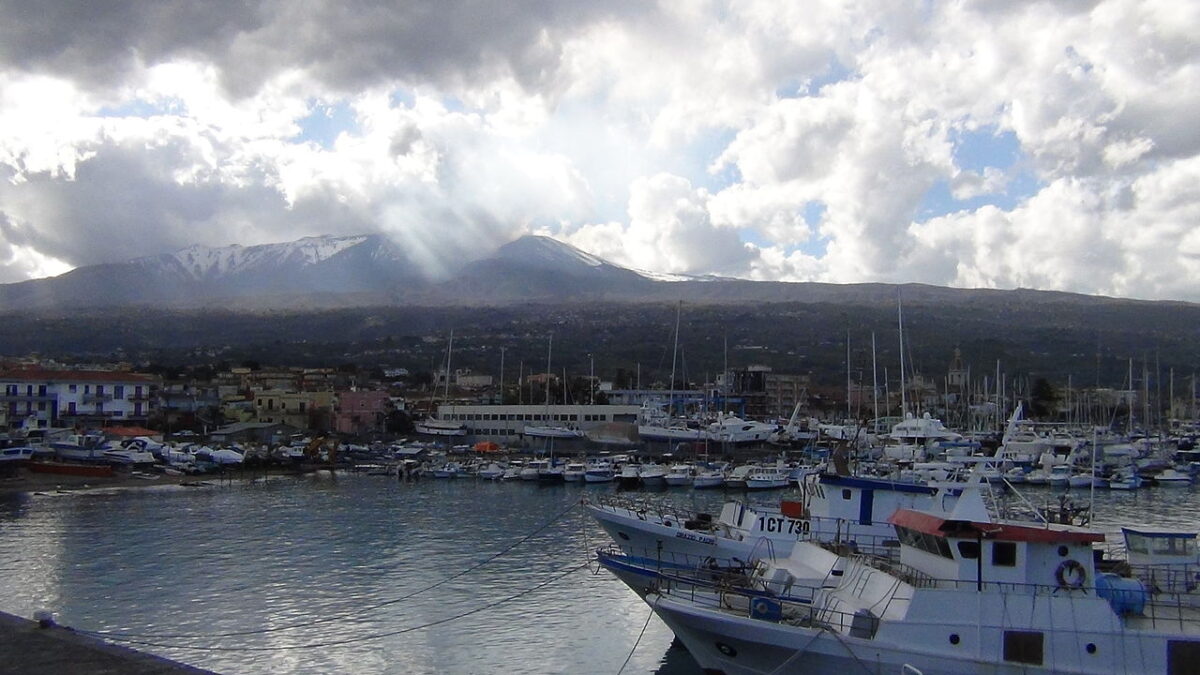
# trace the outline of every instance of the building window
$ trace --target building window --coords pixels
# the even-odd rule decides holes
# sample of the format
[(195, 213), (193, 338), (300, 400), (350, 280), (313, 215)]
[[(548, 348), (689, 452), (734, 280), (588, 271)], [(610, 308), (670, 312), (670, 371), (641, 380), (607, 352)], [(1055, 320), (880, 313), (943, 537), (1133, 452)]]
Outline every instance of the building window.
[(124, 385), (114, 385), (114, 397), (118, 399), (124, 399)]
[(73, 393), (77, 392), (77, 385), (75, 384), (70, 384), (68, 387), (69, 392)]

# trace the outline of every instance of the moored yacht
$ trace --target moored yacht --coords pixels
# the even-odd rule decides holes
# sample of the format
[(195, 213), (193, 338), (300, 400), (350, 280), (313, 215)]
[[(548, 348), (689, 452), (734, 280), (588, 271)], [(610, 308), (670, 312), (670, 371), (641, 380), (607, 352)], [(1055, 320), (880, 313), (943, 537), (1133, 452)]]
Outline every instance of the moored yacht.
[(591, 461), (587, 464), (584, 475), (584, 481), (587, 483), (607, 483), (615, 480), (616, 474), (612, 462), (606, 459), (600, 459)]

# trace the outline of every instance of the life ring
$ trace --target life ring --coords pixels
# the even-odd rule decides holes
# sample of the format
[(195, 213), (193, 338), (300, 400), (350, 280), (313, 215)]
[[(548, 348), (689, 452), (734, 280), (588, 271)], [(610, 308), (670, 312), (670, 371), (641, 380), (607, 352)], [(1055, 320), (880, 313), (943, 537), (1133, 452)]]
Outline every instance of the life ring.
[(1087, 572), (1085, 567), (1078, 561), (1069, 559), (1062, 562), (1057, 568), (1055, 572), (1055, 577), (1059, 587), (1077, 589), (1081, 588), (1087, 583)]

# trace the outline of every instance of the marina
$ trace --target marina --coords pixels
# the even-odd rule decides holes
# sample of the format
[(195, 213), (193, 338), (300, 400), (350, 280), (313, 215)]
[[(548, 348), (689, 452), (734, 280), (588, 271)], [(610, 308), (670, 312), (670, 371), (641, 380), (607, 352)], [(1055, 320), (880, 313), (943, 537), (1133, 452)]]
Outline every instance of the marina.
[[(684, 648), (672, 646), (673, 634), (621, 581), (595, 567), (594, 551), (613, 542), (579, 503), (615, 498), (659, 505), (659, 509), (719, 514), (730, 497), (765, 510), (803, 498), (798, 489), (740, 492), (664, 488), (620, 492), (616, 483), (509, 481), (474, 479), (399, 481), (393, 476), (321, 471), (303, 475), (211, 482), (195, 487), (162, 486), (5, 493), (0, 504), (0, 552), (7, 562), (0, 589), (6, 613), (26, 617), (50, 608), (60, 623), (92, 636), (216, 672), (417, 672), (572, 672), (585, 662), (595, 672), (624, 672), (694, 673), (697, 666)], [(1144, 523), (1160, 528), (1196, 529), (1200, 501), (1194, 489), (1147, 489), (1097, 492), (1095, 522), (1116, 543), (1125, 524)], [(1054, 504), (1061, 493), (1048, 487), (1025, 488), (1032, 502)]]

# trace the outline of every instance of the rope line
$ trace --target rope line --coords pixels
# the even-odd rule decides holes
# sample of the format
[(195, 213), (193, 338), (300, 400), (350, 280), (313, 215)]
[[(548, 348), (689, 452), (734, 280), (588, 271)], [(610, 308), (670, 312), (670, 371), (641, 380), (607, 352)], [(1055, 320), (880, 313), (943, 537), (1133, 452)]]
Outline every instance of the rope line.
[(661, 596), (656, 596), (654, 602), (650, 607), (650, 611), (644, 624), (634, 644), (621, 667), (618, 671), (617, 675), (621, 675), (627, 666), (639, 645), (655, 612), (654, 611)]
[[(444, 624), (497, 607), (530, 594), (564, 578), (587, 566), (581, 564), (536, 585), (495, 602), (448, 617), (412, 627), (343, 639), (294, 645), (267, 647), (248, 647), (194, 646), (102, 636), (111, 641), (125, 644), (186, 650), (217, 652), (259, 652), (310, 649), (340, 646), (395, 636)], [(87, 631), (67, 629), (85, 635), (97, 635)]]
[(204, 639), (264, 634), (307, 627), (337, 621), (353, 620), (360, 621), (357, 615), (399, 603), (439, 587), (473, 572), (493, 562), (526, 542), (569, 514), (579, 504), (573, 504), (566, 509), (558, 513), (550, 520), (504, 549), (483, 561), (430, 585), (399, 597), (356, 609), (351, 613), (338, 614), (298, 623), (286, 624), (269, 628), (206, 634), (150, 634), (119, 631), (95, 631), (76, 629), (78, 633), (103, 638)]

